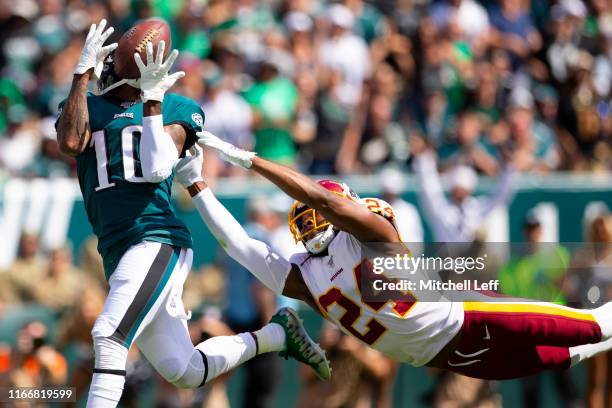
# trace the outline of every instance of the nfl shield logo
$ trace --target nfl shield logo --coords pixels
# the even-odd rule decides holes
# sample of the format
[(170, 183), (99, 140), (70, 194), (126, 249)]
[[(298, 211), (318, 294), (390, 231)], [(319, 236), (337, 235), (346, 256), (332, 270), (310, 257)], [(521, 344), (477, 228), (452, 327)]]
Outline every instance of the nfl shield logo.
[(193, 113), (191, 117), (194, 123), (196, 123), (201, 129), (203, 126), (203, 120), (202, 116), (198, 113)]

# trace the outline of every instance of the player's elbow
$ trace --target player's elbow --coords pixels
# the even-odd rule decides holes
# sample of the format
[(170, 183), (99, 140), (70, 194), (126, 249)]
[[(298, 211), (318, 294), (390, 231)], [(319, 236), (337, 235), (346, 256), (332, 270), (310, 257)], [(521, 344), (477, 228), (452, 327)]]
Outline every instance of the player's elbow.
[(82, 152), (83, 148), (81, 144), (75, 141), (75, 138), (71, 137), (61, 137), (58, 133), (58, 144), (60, 152), (65, 155), (73, 157), (78, 155)]

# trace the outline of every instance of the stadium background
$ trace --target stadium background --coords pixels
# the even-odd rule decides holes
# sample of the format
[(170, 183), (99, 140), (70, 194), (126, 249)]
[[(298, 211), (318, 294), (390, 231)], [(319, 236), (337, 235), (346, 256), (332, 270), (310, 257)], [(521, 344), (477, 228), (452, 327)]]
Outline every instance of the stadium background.
[[(506, 159), (517, 152), (529, 156), (515, 185), (517, 194), (509, 205), (500, 207), (482, 226), (491, 241), (524, 241), (523, 222), (537, 207), (548, 240), (575, 242), (586, 240), (592, 214), (612, 205), (610, 92), (612, 81), (612, 6), (606, 1), (553, 1), (533, 0), (445, 1), (409, 0), (369, 2), (344, 0), (345, 9), (318, 0), (256, 1), (156, 1), (4, 0), (0, 2), (0, 256), (0, 314), (0, 385), (22, 380), (22, 384), (87, 382), (89, 371), (81, 370), (92, 359), (85, 326), (71, 336), (69, 328), (84, 317), (103, 289), (98, 261), (93, 253), (89, 227), (74, 177), (74, 162), (58, 154), (53, 127), (58, 103), (68, 94), (73, 69), (88, 25), (105, 16), (120, 34), (138, 19), (158, 15), (171, 22), (174, 46), (182, 52), (177, 66), (188, 73), (175, 90), (203, 103), (209, 130), (242, 146), (320, 177), (325, 173), (344, 180), (361, 194), (380, 195), (386, 184), (384, 169), (392, 168), (401, 175), (400, 197), (417, 207), (427, 240), (435, 239), (419, 202), (419, 190), (412, 169), (412, 138), (425, 138), (437, 153), (440, 170), (449, 175), (458, 164), (471, 166), (480, 176), (477, 193), (492, 191)], [(220, 312), (228, 305), (222, 289), (226, 274), (216, 244), (183, 194), (176, 189), (176, 208), (192, 230), (196, 247), (190, 304), (199, 318), (206, 310)], [(218, 195), (239, 220), (247, 221), (247, 209), (262, 208), (261, 200), (278, 210), (277, 193), (268, 184), (224, 165), (212, 156), (206, 157), (205, 170)], [(391, 380), (394, 407), (428, 405), (423, 397), (436, 389), (433, 372), (403, 366)], [(301, 395), (302, 373), (289, 361), (282, 366), (273, 406), (292, 406)], [(35, 361), (46, 370), (30, 370), (25, 337), (36, 335), (36, 327), (26, 334), (22, 328), (27, 322), (40, 319), (47, 328), (44, 349), (50, 361)], [(160, 403), (159, 387), (178, 402), (180, 398), (149, 373), (139, 385), (141, 407)], [(561, 406), (564, 396), (549, 373), (537, 390), (543, 406)], [(523, 382), (513, 381), (500, 384), (504, 406), (523, 406)], [(228, 393), (233, 406), (239, 406), (244, 378), (240, 371), (229, 380)], [(584, 401), (588, 377), (583, 365), (572, 371), (578, 390), (577, 401)], [(22, 233), (41, 241), (32, 259), (23, 259)], [(320, 330), (321, 321), (311, 310), (300, 310), (313, 334)], [(63, 280), (46, 274), (57, 264)], [(30, 280), (13, 279), (26, 271)], [(268, 68), (268, 77), (262, 80), (261, 67)], [(362, 385), (373, 384), (367, 374)]]

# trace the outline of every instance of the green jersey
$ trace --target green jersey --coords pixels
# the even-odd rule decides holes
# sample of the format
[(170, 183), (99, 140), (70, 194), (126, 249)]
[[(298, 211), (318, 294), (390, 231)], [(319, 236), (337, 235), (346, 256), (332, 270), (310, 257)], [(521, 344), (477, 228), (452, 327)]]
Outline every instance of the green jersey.
[[(103, 258), (106, 278), (112, 274), (122, 256), (130, 246), (142, 241), (154, 241), (181, 247), (192, 247), (190, 231), (175, 214), (171, 204), (172, 175), (160, 183), (148, 183), (142, 177), (139, 149), (142, 126), (142, 102), (127, 103), (103, 96), (88, 94), (87, 101), (92, 135), (90, 145), (76, 158), (78, 178), (88, 218), (99, 241), (98, 250)], [(185, 128), (187, 135), (185, 150), (193, 145), (197, 139), (196, 132), (201, 131), (204, 119), (203, 111), (194, 101), (176, 94), (166, 94), (162, 106), (163, 125), (180, 124)]]

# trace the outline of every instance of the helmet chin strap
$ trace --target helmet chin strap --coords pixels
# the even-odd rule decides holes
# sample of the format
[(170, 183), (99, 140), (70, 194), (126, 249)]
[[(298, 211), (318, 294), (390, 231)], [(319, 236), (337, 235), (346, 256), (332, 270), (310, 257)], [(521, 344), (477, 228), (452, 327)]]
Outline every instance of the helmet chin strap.
[(108, 92), (125, 84), (129, 85), (137, 89), (139, 89), (139, 80), (137, 79), (122, 79), (101, 90), (101, 92), (98, 88), (96, 91), (96, 95), (100, 96), (105, 94)]
[(325, 231), (319, 233), (309, 240), (304, 243), (304, 245), (309, 252), (313, 254), (318, 254), (326, 250), (329, 245), (335, 236), (336, 232), (331, 224)]

